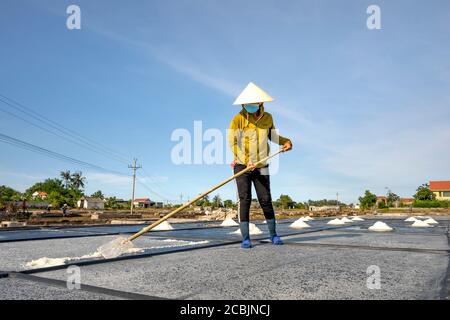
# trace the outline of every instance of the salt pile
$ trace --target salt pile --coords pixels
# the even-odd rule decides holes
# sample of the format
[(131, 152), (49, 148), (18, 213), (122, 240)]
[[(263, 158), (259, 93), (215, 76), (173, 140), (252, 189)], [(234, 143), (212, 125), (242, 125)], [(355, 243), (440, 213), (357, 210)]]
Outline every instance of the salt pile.
[(417, 219), (414, 217), (410, 217), (405, 220), (403, 221), (408, 222), (414, 222), (418, 220), (419, 219)]
[(433, 227), (427, 223), (427, 222), (419, 220), (417, 220), (410, 226), (413, 227)]
[[(249, 231), (250, 235), (258, 235), (263, 233), (255, 224), (251, 223), (249, 225)], [(240, 229), (237, 229), (237, 230), (231, 233), (232, 234), (236, 234), (241, 235), (241, 233)]]
[[(24, 264), (25, 267), (29, 269), (49, 267), (63, 265), (69, 262), (88, 259), (99, 258), (103, 256), (99, 250), (94, 253), (77, 257), (50, 258), (46, 257), (40, 258), (29, 262)], [(197, 241), (180, 240), (172, 239), (165, 239), (160, 241), (164, 243), (164, 245), (150, 247), (148, 248), (129, 248), (123, 253), (126, 254), (141, 253), (146, 250), (153, 249), (158, 249), (197, 245), (206, 244), (210, 243), (207, 240)]]
[(354, 222), (346, 217), (343, 217), (342, 219), (341, 217), (341, 221), (345, 223), (352, 222)]
[(342, 221), (341, 220), (336, 218), (336, 219), (331, 220), (326, 224), (333, 225), (343, 225), (346, 223)]
[(221, 226), (226, 227), (230, 227), (236, 226), (240, 225), (231, 218), (226, 218), (221, 224)]
[(430, 217), (431, 218), (428, 218), (427, 220), (423, 221), (428, 224), (438, 224), (438, 222), (434, 219)]
[(385, 223), (380, 221), (377, 221), (375, 224), (368, 228), (368, 230), (375, 231), (392, 231), (393, 229)]
[[(103, 257), (100, 251), (93, 252), (94, 253), (77, 257), (50, 258), (44, 257), (25, 263), (25, 267), (30, 268), (40, 268), (56, 266), (63, 265), (68, 262), (82, 260)], [(135, 248), (128, 248), (125, 253), (132, 253), (141, 252), (145, 249)]]
[(350, 220), (355, 221), (363, 221), (365, 220), (357, 216), (354, 217)]
[(168, 223), (170, 222), (165, 221), (163, 222), (152, 229), (149, 231), (164, 231), (171, 230), (175, 229)]
[(305, 222), (313, 220), (315, 220), (311, 217), (308, 216), (304, 217), (303, 216), (303, 221), (307, 221)]
[(290, 225), (291, 228), (300, 229), (304, 228), (308, 228), (311, 226), (304, 222), (305, 221), (301, 218), (297, 220)]

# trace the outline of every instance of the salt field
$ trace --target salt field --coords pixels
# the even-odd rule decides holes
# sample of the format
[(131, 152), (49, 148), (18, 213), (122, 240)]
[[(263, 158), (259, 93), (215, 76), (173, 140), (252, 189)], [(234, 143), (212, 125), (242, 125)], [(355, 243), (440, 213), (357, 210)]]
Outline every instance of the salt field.
[[(173, 230), (162, 230), (148, 233), (134, 241), (135, 248), (118, 258), (106, 260), (96, 253), (98, 247), (120, 236), (126, 236), (140, 229), (143, 225), (68, 228), (0, 231), (0, 299), (291, 299), (447, 299), (449, 287), (449, 217), (431, 217), (437, 222), (432, 227), (418, 228), (405, 221), (406, 217), (364, 217), (364, 221), (348, 223), (335, 225), (329, 223), (333, 218), (316, 218), (308, 222), (309, 228), (296, 229), (291, 225), (307, 223), (302, 219), (280, 220), (276, 228), (286, 245), (274, 246), (269, 243), (267, 225), (260, 221), (254, 221), (253, 231), (260, 230), (251, 238), (255, 248), (248, 250), (240, 249), (239, 227), (221, 227), (222, 221), (206, 223), (171, 223)], [(67, 267), (75, 265), (80, 268), (82, 276), (82, 290), (66, 289)], [(372, 265), (380, 266), (382, 289), (372, 290), (367, 288), (367, 268)], [(387, 232), (373, 232), (368, 228), (378, 223), (379, 227), (385, 224), (394, 230)]]

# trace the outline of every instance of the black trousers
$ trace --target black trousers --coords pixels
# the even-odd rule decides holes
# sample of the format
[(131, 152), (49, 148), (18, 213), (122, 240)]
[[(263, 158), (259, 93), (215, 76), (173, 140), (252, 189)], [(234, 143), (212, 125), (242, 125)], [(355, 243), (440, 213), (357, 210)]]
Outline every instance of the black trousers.
[[(252, 197), (251, 190), (252, 183), (254, 185), (259, 203), (263, 211), (266, 220), (275, 218), (270, 189), (270, 176), (268, 175), (261, 174), (260, 168), (247, 172), (237, 178), (236, 179), (239, 201), (238, 209), (241, 222), (249, 221), (249, 216)], [(237, 163), (234, 168), (234, 173), (238, 173), (247, 167)]]

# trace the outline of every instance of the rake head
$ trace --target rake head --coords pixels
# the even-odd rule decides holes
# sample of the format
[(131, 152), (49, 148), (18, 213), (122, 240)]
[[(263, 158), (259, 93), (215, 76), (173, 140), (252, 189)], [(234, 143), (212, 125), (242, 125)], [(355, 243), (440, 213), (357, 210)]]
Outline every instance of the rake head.
[(110, 259), (118, 257), (125, 253), (130, 249), (134, 248), (134, 246), (132, 242), (123, 237), (120, 237), (98, 248), (97, 251), (106, 259)]

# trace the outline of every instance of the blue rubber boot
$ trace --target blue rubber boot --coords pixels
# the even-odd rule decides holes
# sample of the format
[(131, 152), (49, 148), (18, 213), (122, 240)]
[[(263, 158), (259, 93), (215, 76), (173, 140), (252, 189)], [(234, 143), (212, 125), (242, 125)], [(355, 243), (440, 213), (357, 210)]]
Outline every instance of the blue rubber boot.
[(276, 235), (270, 238), (273, 245), (283, 245), (284, 243), (278, 235)]
[(266, 220), (269, 231), (270, 237), (272, 244), (277, 245), (282, 245), (284, 244), (280, 237), (277, 235), (276, 230), (276, 220), (274, 219), (269, 219), (267, 220)]
[(243, 240), (242, 241), (241, 248), (248, 249), (252, 247), (250, 239), (249, 230), (249, 222), (247, 221), (243, 222), (240, 222), (240, 228)]

